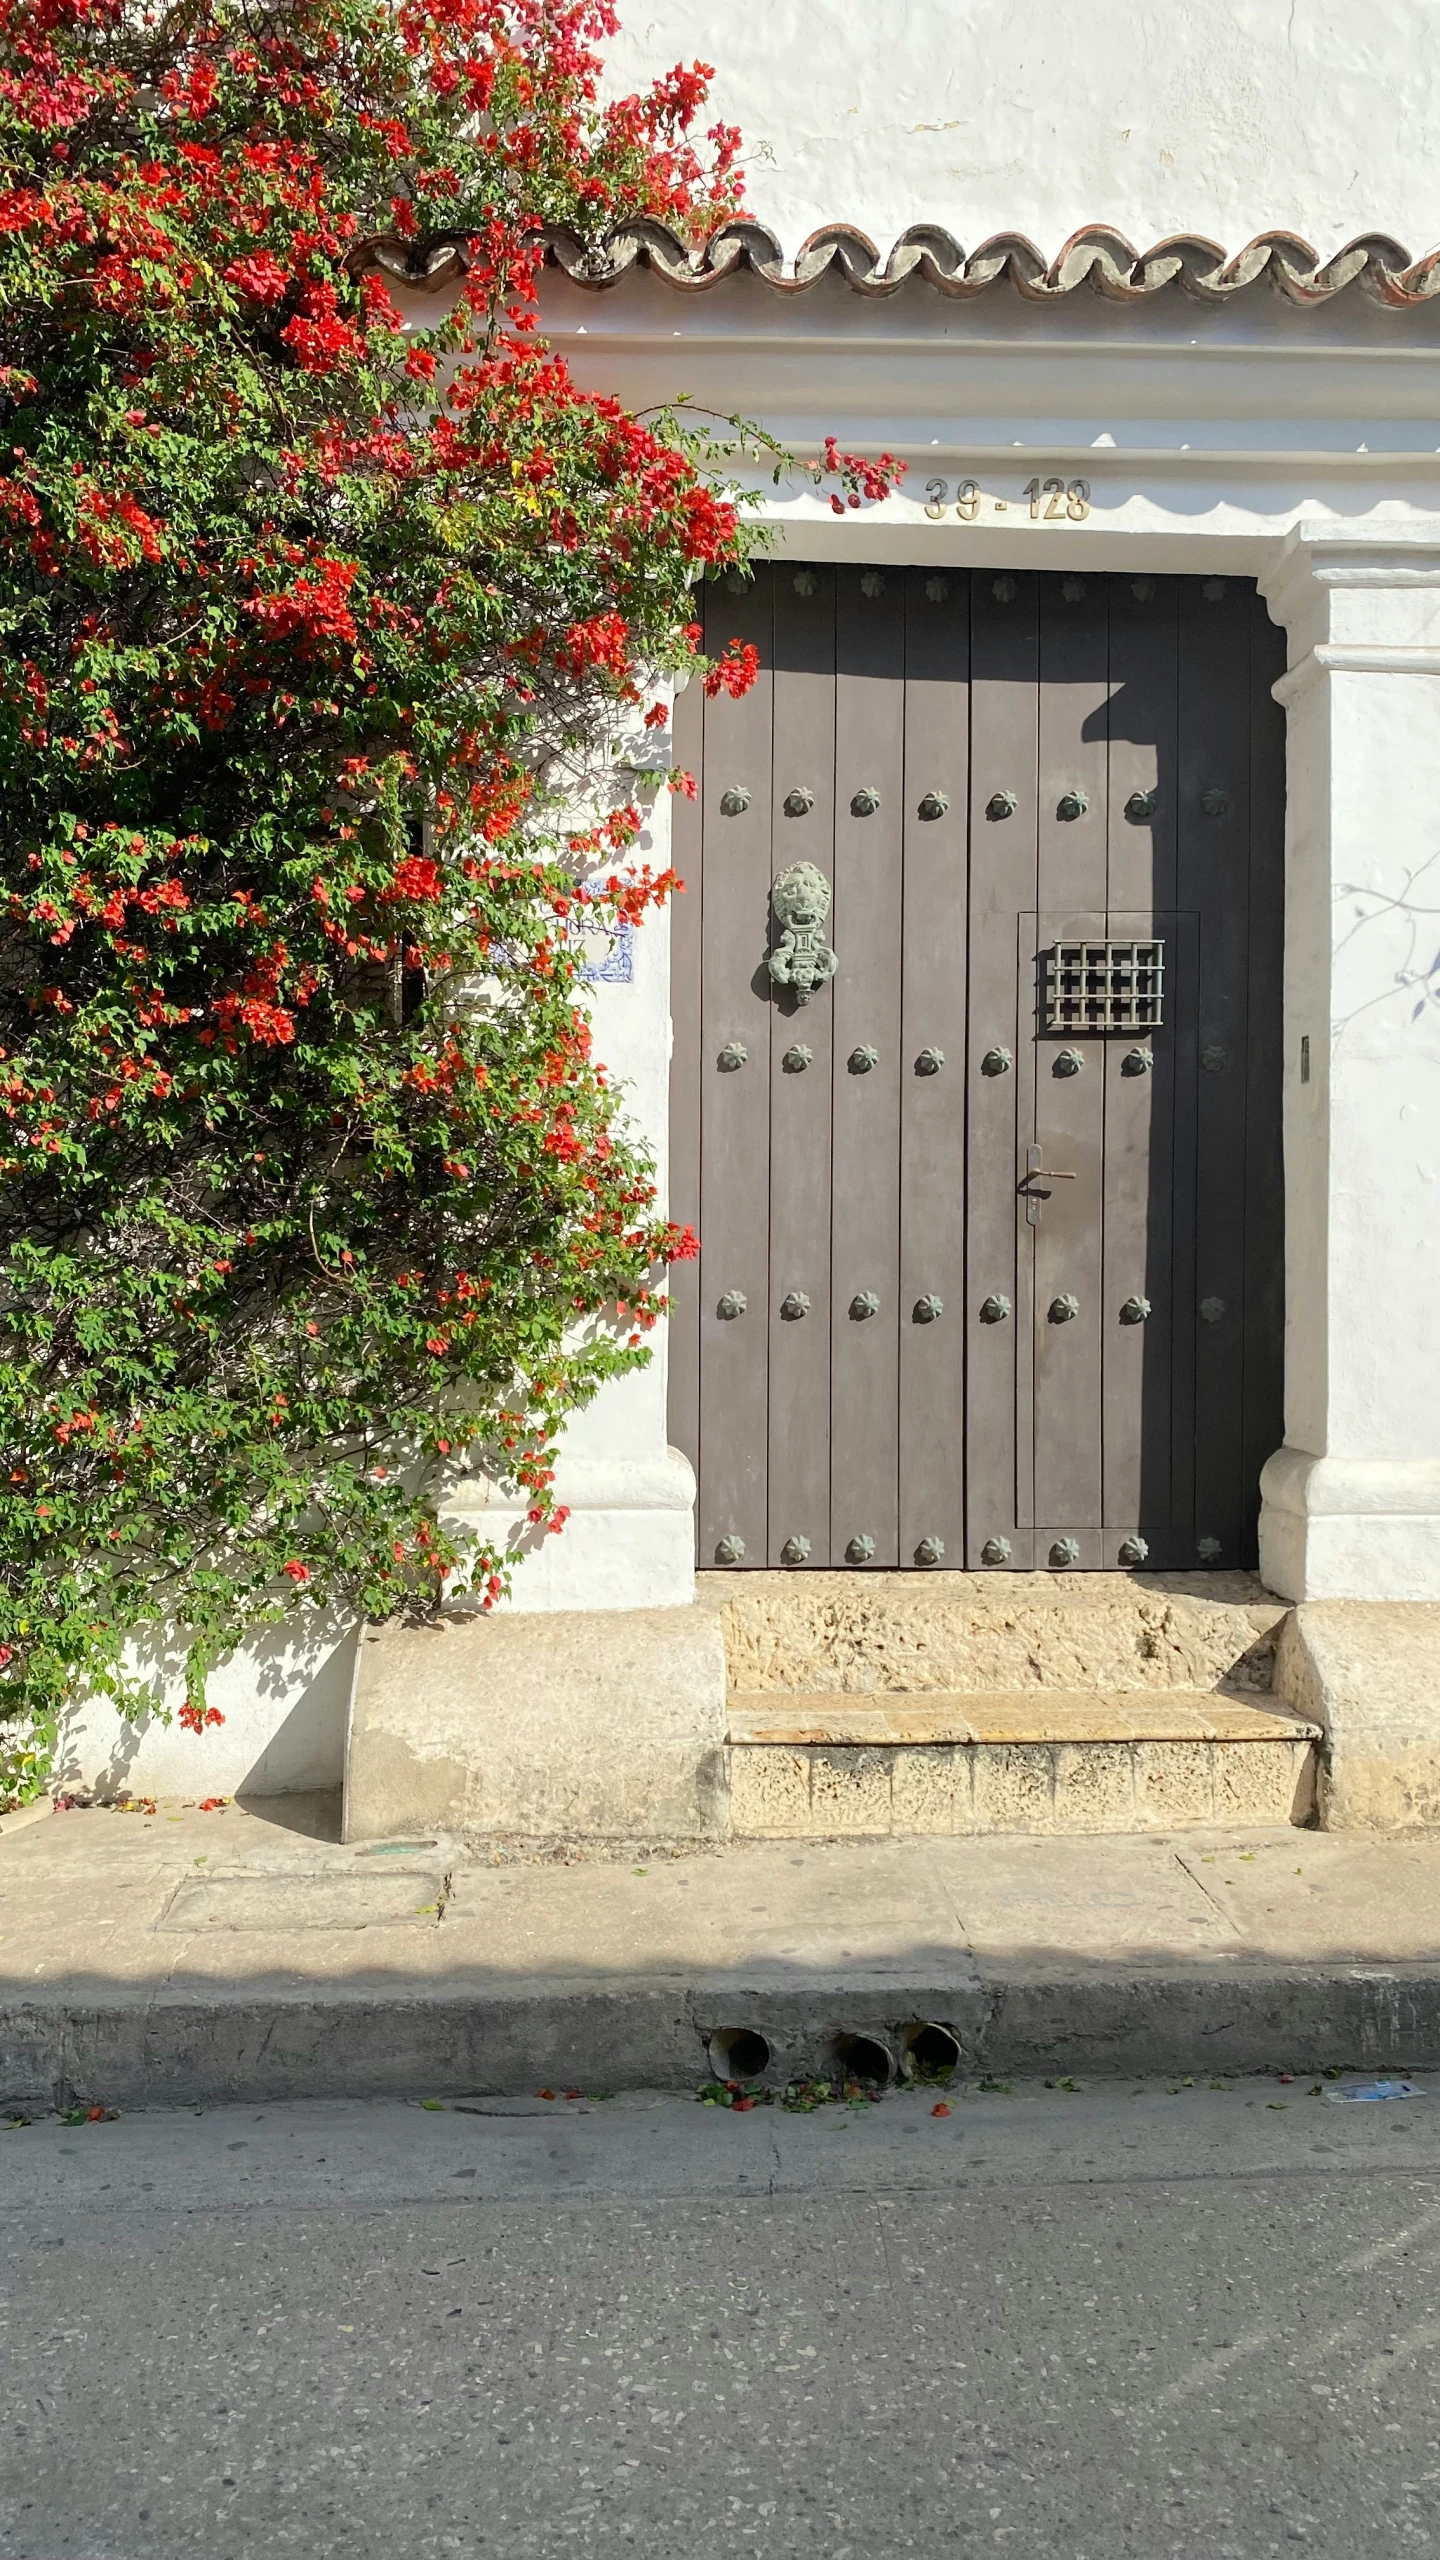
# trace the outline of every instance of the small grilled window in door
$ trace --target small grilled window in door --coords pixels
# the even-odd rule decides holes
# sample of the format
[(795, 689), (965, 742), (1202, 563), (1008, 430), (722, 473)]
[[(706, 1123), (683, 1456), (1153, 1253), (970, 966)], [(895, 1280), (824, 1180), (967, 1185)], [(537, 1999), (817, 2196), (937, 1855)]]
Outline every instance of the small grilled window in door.
[(1058, 943), (1043, 957), (1042, 1030), (1059, 1033), (1131, 1033), (1156, 1027), (1162, 1022), (1164, 946), (1162, 941), (1067, 941)]

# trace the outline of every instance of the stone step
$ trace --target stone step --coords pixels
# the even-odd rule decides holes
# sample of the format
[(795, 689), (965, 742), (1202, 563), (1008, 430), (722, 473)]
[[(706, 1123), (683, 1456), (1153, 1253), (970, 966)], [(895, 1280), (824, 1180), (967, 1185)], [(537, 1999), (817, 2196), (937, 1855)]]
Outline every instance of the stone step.
[(1193, 1574), (823, 1573), (765, 1572), (699, 1575), (696, 1598), (721, 1617), (732, 1694), (994, 1694), (1024, 1691), (1208, 1692), (1220, 1687), (1261, 1698), (1271, 1691), (1277, 1635), (1287, 1611), (1253, 1576), (1239, 1573)]
[(1239, 1742), (1317, 1740), (1321, 1729), (1275, 1703), (1227, 1693), (1161, 1689), (1136, 1691), (1038, 1689), (1018, 1692), (890, 1693), (859, 1696), (831, 1693), (732, 1693), (727, 1710), (727, 1740), (736, 1745), (796, 1744), (873, 1745), (1133, 1743), (1145, 1741)]
[(1226, 1692), (1158, 1688), (918, 1693), (756, 1692), (731, 1694), (727, 1727), (732, 1832), (742, 1838), (1172, 1831), (1207, 1827), (1307, 1822), (1314, 1812), (1317, 1726), (1283, 1711), (1275, 1702)]

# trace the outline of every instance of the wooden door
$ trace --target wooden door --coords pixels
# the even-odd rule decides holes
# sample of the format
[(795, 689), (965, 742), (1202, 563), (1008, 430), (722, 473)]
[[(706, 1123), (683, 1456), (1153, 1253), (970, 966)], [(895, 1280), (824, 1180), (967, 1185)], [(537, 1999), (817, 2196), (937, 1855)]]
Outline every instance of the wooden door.
[(697, 1466), (701, 1565), (1098, 1567), (1253, 1562), (1259, 1467), (1279, 1438), (1283, 1286), (1279, 1133), (1282, 729), (1269, 689), (1284, 653), (1250, 583), (783, 565), (705, 591), (706, 646), (754, 640), (764, 671), (751, 695), (703, 706), (693, 687), (677, 706), (677, 752), (698, 778), (695, 803), (677, 802), (671, 1213), (698, 1227), (702, 1256), (674, 1274), (671, 1435)]

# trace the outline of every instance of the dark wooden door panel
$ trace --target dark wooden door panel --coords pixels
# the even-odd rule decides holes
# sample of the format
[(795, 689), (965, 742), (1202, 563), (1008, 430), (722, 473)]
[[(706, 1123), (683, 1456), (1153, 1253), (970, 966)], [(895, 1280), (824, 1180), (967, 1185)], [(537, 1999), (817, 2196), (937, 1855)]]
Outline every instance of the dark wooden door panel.
[[(1196, 1332), (1196, 1180), (1199, 1065), (1198, 998), (1202, 928), (1197, 916), (1187, 924), (1192, 1000), (1173, 1011), (1171, 1042), (1174, 1083), (1174, 1180), (1169, 1206), (1170, 1261), (1172, 1280), (1172, 1355), (1169, 1385), (1171, 1432), (1170, 1522), (1174, 1544), (1173, 1562), (1188, 1564), (1195, 1562)], [(1152, 1393), (1164, 1396), (1164, 1379), (1148, 1382)], [(1164, 1515), (1157, 1495), (1156, 1518)]]
[(769, 1290), (769, 1009), (755, 998), (753, 979), (767, 944), (771, 874), (771, 789), (774, 656), (770, 586), (759, 581), (735, 595), (726, 586), (706, 591), (706, 639), (717, 654), (734, 637), (752, 642), (761, 653), (762, 671), (753, 690), (736, 703), (723, 696), (705, 707), (702, 895), (702, 981), (698, 1080), (701, 1097), (700, 1257), (698, 1266), (700, 1373), (698, 1448), (689, 1449), (699, 1471), (698, 1551), (703, 1564), (715, 1563), (726, 1540), (741, 1540), (744, 1561), (763, 1561), (767, 1551), (767, 1362), (765, 1352)]
[(904, 744), (901, 710), (905, 614), (904, 573), (846, 569), (837, 580), (836, 752), (833, 941), (839, 964), (833, 986), (833, 1181), (831, 1207), (831, 1561), (897, 1564), (900, 1136), (899, 1132)]
[(1016, 1189), (1033, 1123), (1034, 1026), (1032, 990), (1021, 983), (1016, 917), (1036, 903), (1039, 694), (1039, 581), (1034, 575), (975, 573), (972, 581), (968, 1097), (967, 1262), (967, 1563), (993, 1561), (1024, 1570), (1033, 1560), (1031, 1365), (1032, 1255), (1016, 1251)]
[[(801, 1560), (814, 1569), (831, 1563), (829, 1482), (832, 1121), (834, 984), (801, 1003), (793, 990), (778, 990), (769, 1001), (771, 1102), (768, 1446), (770, 1563)], [(836, 571), (828, 567), (774, 571), (774, 750), (772, 774), (772, 851), (776, 875), (806, 861), (834, 880)], [(832, 909), (827, 930), (832, 942), (837, 923)]]
[(1246, 1081), (1248, 991), (1251, 678), (1249, 639), (1253, 594), (1238, 580), (1184, 581), (1179, 607), (1180, 717), (1177, 904), (1200, 917), (1199, 1065), (1195, 1183), (1195, 1533), (1201, 1561), (1232, 1559), (1239, 1554), (1244, 1506), (1242, 1483)]
[(1249, 974), (1245, 1071), (1246, 1106), (1245, 1269), (1243, 1332), (1242, 1555), (1257, 1551), (1260, 1470), (1276, 1445), (1283, 1406), (1284, 1289), (1284, 1177), (1282, 1143), (1283, 1014), (1277, 996), (1283, 980), (1284, 878), (1280, 852), (1284, 839), (1284, 718), (1271, 689), (1286, 668), (1286, 635), (1257, 612), (1250, 617), (1251, 662)]
[(1178, 713), (1177, 581), (1144, 576), (1108, 580), (1109, 658), (1107, 821), (1107, 878), (1102, 902), (1115, 909), (1168, 910), (1177, 906), (1175, 858)]
[[(671, 1023), (700, 1025), (703, 1006), (702, 884), (705, 725), (701, 686), (692, 682), (676, 700), (673, 729), (675, 763), (696, 781), (695, 798), (677, 794), (671, 806), (671, 862), (682, 884), (672, 901), (670, 960)], [(703, 1082), (701, 1043), (697, 1035), (674, 1040), (671, 1059), (668, 1170), (668, 1212), (672, 1221), (700, 1233)], [(674, 1264), (669, 1275), (668, 1373), (669, 1431), (672, 1444), (695, 1456), (700, 1441), (700, 1267), (697, 1259)]]
[[(1188, 1287), (1176, 1312), (1172, 1218), (1177, 1111), (1194, 1113), (1193, 1051), (1177, 1079), (1175, 1025), (1193, 1019), (1197, 998), (1198, 919), (1174, 912), (1112, 910), (1022, 918), (1022, 951), (1044, 955), (1063, 939), (1097, 945), (1158, 944), (1164, 964), (1163, 1017), (1155, 1027), (1082, 1040), (1042, 1032), (1037, 1044), (1035, 1155), (1054, 1180), (1035, 1175), (1035, 1466), (1037, 1562), (1069, 1538), (1080, 1567), (1193, 1561), (1188, 1502), (1175, 1518), (1171, 1389), (1178, 1333), (1183, 1358), (1192, 1340)], [(1098, 1086), (1101, 1130), (1096, 1144), (1093, 1110), (1056, 1107), (1054, 1088), (1074, 1092), (1093, 1071)], [(1097, 1370), (1099, 1424), (1092, 1440), (1088, 1402)], [(1078, 1061), (1073, 1074), (1057, 1075), (1057, 1067)]]
[[(1105, 1115), (1104, 1273), (1102, 1299), (1104, 1564), (1137, 1561), (1133, 1553), (1121, 1560), (1118, 1545), (1143, 1537), (1151, 1551), (1160, 1532), (1175, 1530), (1172, 1469), (1174, 1428), (1169, 1384), (1175, 1356), (1176, 1320), (1172, 1225), (1176, 1146), (1176, 1023), (1195, 1002), (1195, 920), (1170, 911), (1111, 909), (1105, 919), (1109, 938), (1161, 941), (1165, 968), (1164, 1019), (1154, 1030), (1113, 1038), (1104, 1045)], [(1181, 1337), (1189, 1339), (1188, 1292), (1181, 1311)]]
[[(1105, 1042), (1044, 1031), (1036, 1022), (1034, 1145), (1041, 1169), (1054, 1173), (1047, 1197), (1039, 1172), (1029, 1178), (1030, 1203), (1039, 1213), (1029, 1230), (1034, 1258), (1032, 1333), (1034, 1372), (1033, 1427), (1034, 1509), (1038, 1549), (1068, 1535), (1079, 1541), (1076, 1561), (1091, 1568), (1100, 1562), (1102, 1263), (1106, 1205), (1104, 1139)], [(1062, 939), (1104, 939), (1104, 916), (1070, 910), (1028, 918), (1033, 1021), (1044, 955)]]
[[(701, 1262), (675, 1275), (671, 1429), (698, 1464), (700, 1560), (826, 1566), (1176, 1566), (1253, 1561), (1258, 1469), (1279, 1438), (1283, 1263), (1280, 1136), (1283, 730), (1269, 692), (1284, 651), (1248, 582), (999, 572), (864, 570), (784, 563), (706, 594), (707, 644), (754, 638), (765, 670), (749, 698), (679, 705), (676, 740), (701, 785), (695, 808), (677, 807), (677, 864), (691, 885), (674, 924), (673, 1214), (700, 1223)], [(1053, 1017), (1043, 996), (1044, 956), (1056, 946), (1158, 943), (1166, 957), (1162, 1018)], [(804, 1005), (769, 979), (774, 878), (803, 859), (826, 877), (837, 972)]]
[[(897, 1306), (900, 1393), (898, 1466), (899, 1562), (911, 1567), (939, 1548), (951, 1565), (965, 1561), (963, 1453), (965, 1446), (965, 1153), (969, 659), (968, 576), (911, 571), (907, 579), (904, 707), (902, 1016), (899, 1063), (901, 1130), (900, 1251)], [(941, 1301), (941, 1317), (922, 1323), (915, 1312), (928, 1297)]]

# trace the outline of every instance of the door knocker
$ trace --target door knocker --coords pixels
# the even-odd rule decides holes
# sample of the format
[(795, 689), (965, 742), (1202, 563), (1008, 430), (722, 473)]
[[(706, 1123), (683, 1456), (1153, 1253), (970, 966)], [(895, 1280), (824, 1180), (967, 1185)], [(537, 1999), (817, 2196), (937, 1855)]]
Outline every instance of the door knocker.
[(776, 986), (793, 988), (797, 1004), (808, 1004), (817, 988), (834, 976), (838, 964), (836, 955), (821, 936), (831, 907), (830, 883), (814, 864), (802, 861), (779, 875), (772, 888), (772, 908), (781, 937), (766, 959), (769, 975)]

